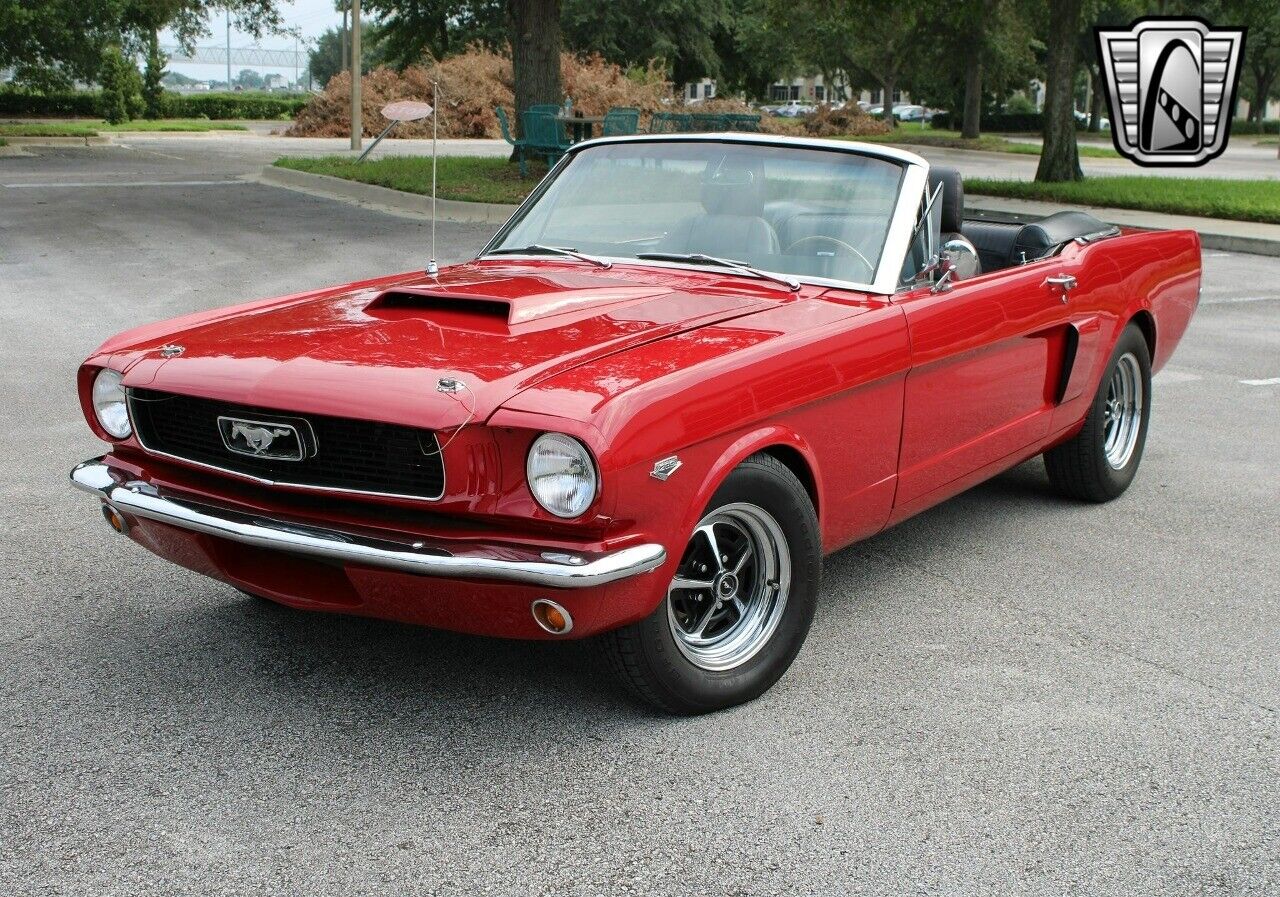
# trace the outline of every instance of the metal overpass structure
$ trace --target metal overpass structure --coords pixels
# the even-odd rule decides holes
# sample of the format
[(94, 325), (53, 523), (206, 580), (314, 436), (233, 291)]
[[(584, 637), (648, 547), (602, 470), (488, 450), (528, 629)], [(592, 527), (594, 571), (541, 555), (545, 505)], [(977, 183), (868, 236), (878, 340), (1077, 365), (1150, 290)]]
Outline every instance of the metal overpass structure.
[(277, 50), (252, 47), (246, 48), (234, 48), (207, 46), (195, 47), (189, 54), (178, 45), (162, 45), (159, 49), (169, 57), (169, 61), (178, 63), (220, 65), (239, 65), (243, 66), (306, 69), (308, 62), (308, 53), (305, 49), (291, 50)]

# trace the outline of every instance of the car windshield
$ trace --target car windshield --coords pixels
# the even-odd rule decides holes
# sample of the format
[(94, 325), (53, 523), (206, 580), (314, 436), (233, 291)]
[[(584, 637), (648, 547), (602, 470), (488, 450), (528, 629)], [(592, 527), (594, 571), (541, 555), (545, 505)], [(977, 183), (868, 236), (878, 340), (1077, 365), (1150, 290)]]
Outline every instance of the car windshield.
[(769, 272), (866, 284), (874, 281), (902, 181), (903, 165), (893, 160), (837, 150), (708, 141), (637, 142), (596, 145), (580, 150), (531, 204), (501, 233), (489, 251), (513, 253), (524, 248), (558, 247), (605, 258), (658, 260), (707, 264), (693, 256), (729, 259)]

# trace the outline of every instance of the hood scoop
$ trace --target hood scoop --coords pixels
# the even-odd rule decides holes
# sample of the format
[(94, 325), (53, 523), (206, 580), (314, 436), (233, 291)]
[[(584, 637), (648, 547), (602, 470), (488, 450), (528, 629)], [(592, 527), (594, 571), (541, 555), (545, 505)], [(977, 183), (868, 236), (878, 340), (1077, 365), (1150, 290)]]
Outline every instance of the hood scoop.
[(494, 332), (504, 332), (550, 319), (549, 325), (561, 326), (573, 320), (599, 315), (606, 309), (615, 310), (621, 306), (655, 298), (671, 291), (664, 288), (620, 286), (606, 286), (593, 289), (559, 289), (547, 292), (527, 292), (510, 298), (444, 289), (402, 287), (380, 293), (364, 308), (367, 315), (385, 320), (422, 319), (445, 328)]
[(424, 318), (442, 327), (457, 329), (483, 330), (489, 332), (508, 330), (512, 307), (510, 302), (501, 298), (410, 289), (389, 290), (377, 296), (364, 310), (371, 316), (391, 321), (409, 318)]

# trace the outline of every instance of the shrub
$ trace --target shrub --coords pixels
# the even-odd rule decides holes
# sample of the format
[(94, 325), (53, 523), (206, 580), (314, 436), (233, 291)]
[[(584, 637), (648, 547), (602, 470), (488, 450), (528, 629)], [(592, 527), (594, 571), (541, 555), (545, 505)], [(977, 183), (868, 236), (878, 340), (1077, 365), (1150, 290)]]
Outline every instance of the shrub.
[(142, 91), (145, 109), (144, 114), (147, 119), (154, 120), (161, 118), (164, 93), (162, 79), (166, 73), (164, 68), (166, 59), (160, 50), (156, 34), (152, 32), (147, 43), (146, 66)]
[(1275, 134), (1280, 133), (1280, 120), (1274, 119), (1264, 120), (1259, 128), (1259, 123), (1251, 120), (1241, 119), (1233, 119), (1231, 127), (1231, 134), (1238, 134), (1252, 135), (1261, 134)]
[(12, 89), (0, 89), (0, 114), (11, 116), (63, 116), (94, 117), (98, 115), (101, 100), (99, 91), (63, 91), (44, 93)]
[[(997, 112), (982, 114), (979, 127), (984, 131), (1003, 132), (1030, 132), (1037, 133), (1043, 130), (1043, 115), (1039, 112)], [(958, 130), (961, 123), (961, 116), (957, 114), (953, 116), (951, 112), (940, 112), (935, 115), (932, 122), (933, 127), (940, 129), (953, 129)]]
[(127, 99), (128, 85), (126, 75), (126, 62), (118, 45), (104, 48), (99, 77), (102, 87), (99, 97), (98, 114), (109, 124), (119, 124), (130, 119)]
[(306, 97), (272, 95), (264, 93), (235, 92), (231, 93), (182, 94), (166, 93), (162, 103), (162, 115), (166, 118), (253, 119), (276, 119), (283, 115), (291, 117), (298, 114), (307, 104)]
[[(244, 92), (181, 95), (167, 92), (160, 98), (160, 118), (267, 119), (292, 118), (307, 105), (306, 97)], [(60, 116), (99, 117), (102, 100), (100, 91), (74, 91), (43, 93), (0, 88), (0, 115), (17, 116)]]

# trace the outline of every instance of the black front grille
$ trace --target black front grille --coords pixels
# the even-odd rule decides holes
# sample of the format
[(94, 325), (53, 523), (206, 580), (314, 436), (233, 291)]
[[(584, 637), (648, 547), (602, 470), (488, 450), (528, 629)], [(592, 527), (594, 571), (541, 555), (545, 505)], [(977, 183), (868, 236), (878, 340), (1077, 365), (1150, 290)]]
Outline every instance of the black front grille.
[[(282, 484), (437, 499), (444, 493), (444, 468), (434, 432), (425, 429), (338, 417), (302, 415), (144, 389), (135, 389), (130, 392), (130, 413), (140, 441), (145, 449)], [(314, 453), (300, 461), (287, 461), (248, 456), (227, 450), (218, 426), (218, 416), (300, 425), (301, 418), (314, 434)]]

